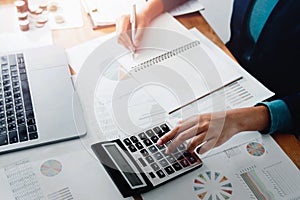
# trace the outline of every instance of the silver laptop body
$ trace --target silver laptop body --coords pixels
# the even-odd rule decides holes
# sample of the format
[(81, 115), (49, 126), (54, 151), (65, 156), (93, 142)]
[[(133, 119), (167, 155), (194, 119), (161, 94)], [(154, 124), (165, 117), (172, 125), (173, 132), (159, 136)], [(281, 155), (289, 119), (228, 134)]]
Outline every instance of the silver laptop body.
[[(55, 45), (51, 45), (32, 49), (28, 49), (17, 52), (12, 52), (4, 54), (0, 54), (1, 64), (2, 70), (0, 74), (2, 85), (2, 103), (4, 107), (1, 114), (1, 106), (0, 109), (1, 120), (2, 122), (0, 132), (0, 154), (16, 150), (52, 143), (78, 138), (84, 136), (86, 132), (85, 124), (79, 100), (73, 85), (66, 55), (63, 48)], [(17, 78), (4, 82), (7, 86), (2, 83), (6, 77), (5, 72), (11, 75), (19, 70), (19, 74), (25, 70), (17, 67), (24, 61), (27, 74), (27, 78), (32, 104), (32, 108), (34, 115), (34, 119), (26, 118), (26, 105), (23, 105), (23, 112), (25, 119), (21, 120), (22, 113), (17, 110), (22, 108), (22, 103), (16, 99), (20, 96), (14, 91), (10, 93), (6, 91), (11, 87), (16, 91), (24, 89), (21, 83), (23, 78), (19, 78), (20, 86), (18, 90), (17, 85)], [(6, 71), (6, 62), (9, 66), (10, 59), (13, 63), (13, 56), (7, 58), (7, 55), (12, 55), (17, 54), (16, 62), (17, 68), (12, 65), (11, 69), (16, 71)], [(10, 128), (7, 131), (7, 145), (5, 142), (5, 129)], [(27, 137), (24, 131), (25, 127), (29, 131)], [(22, 131), (21, 136), (17, 135), (19, 130)], [(23, 54), (23, 58), (17, 58)], [(2, 124), (6, 122), (6, 126)], [(13, 115), (11, 111), (15, 112)]]

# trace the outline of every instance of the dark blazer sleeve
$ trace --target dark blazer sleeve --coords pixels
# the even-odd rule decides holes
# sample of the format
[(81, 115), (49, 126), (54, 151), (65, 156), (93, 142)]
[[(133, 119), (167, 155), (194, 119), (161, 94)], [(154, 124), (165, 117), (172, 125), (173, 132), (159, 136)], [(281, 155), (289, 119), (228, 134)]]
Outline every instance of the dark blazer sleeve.
[(282, 99), (287, 105), (291, 113), (293, 122), (293, 131), (295, 131), (299, 136), (300, 130), (300, 92), (294, 95), (288, 96), (287, 96)]

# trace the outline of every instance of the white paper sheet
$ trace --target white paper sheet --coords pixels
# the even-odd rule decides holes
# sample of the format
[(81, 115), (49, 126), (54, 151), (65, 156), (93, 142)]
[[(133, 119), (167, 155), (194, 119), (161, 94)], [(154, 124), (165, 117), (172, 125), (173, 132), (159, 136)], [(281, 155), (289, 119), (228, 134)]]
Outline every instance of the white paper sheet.
[(189, 0), (183, 4), (179, 6), (178, 6), (170, 11), (168, 12), (173, 16), (177, 16), (186, 14), (202, 10), (204, 10), (204, 9), (203, 5), (202, 5), (200, 0)]
[(206, 8), (200, 11), (201, 14), (219, 37), (224, 42), (222, 43), (226, 43), (230, 38), (230, 24), (231, 16), (233, 5), (233, 0), (221, 0), (223, 1), (217, 0), (200, 0), (200, 3)]
[(102, 165), (91, 152), (92, 151), (79, 140), (73, 140), (32, 149), (8, 154), (0, 158), (0, 175), (1, 179), (0, 186), (1, 199), (11, 200), (16, 199), (24, 200), (29, 199), (61, 200), (66, 199), (115, 199), (124, 199), (109, 177)]
[[(158, 123), (164, 120), (166, 111), (159, 105), (157, 103), (151, 96), (147, 94), (147, 91), (141, 88), (133, 92), (131, 91), (125, 91), (118, 97), (114, 97), (114, 93), (117, 86), (121, 82), (126, 80), (112, 80), (108, 77), (102, 76), (99, 80), (95, 93), (95, 99), (94, 103), (96, 119), (101, 131), (105, 138), (105, 140), (111, 140), (121, 138), (138, 133), (139, 130), (130, 130), (131, 127), (125, 126), (128, 125), (128, 121), (131, 121), (134, 125), (145, 129), (149, 127), (153, 123)], [(128, 112), (116, 112), (112, 109), (117, 105), (123, 104), (125, 101), (129, 107), (125, 110)], [(118, 114), (118, 119), (124, 119), (126, 125), (122, 127), (122, 123), (116, 119)]]
[(90, 16), (94, 26), (96, 27), (99, 26), (103, 26), (112, 25), (116, 23), (117, 18), (125, 14), (130, 14), (131, 12), (132, 5), (135, 4), (138, 11), (140, 9), (145, 5), (146, 1), (142, 0), (108, 0), (110, 1), (104, 0), (81, 0), (84, 7), (86, 11)]
[(105, 35), (89, 41), (78, 45), (68, 49), (66, 49), (66, 51), (68, 58), (69, 64), (76, 73), (78, 73), (80, 70), (84, 62), (87, 58), (95, 49), (97, 47), (110, 38), (115, 36), (115, 33), (110, 33), (112, 34)]
[[(243, 76), (243, 80), (239, 81), (239, 86), (243, 88), (248, 91), (249, 95), (250, 93), (252, 97), (244, 101), (235, 101), (233, 100), (231, 105), (229, 106), (232, 108), (252, 106), (259, 102), (269, 98), (274, 95), (274, 93), (265, 87), (251, 75), (245, 70), (236, 62), (231, 59), (224, 51), (219, 48), (211, 41), (195, 28), (194, 28), (189, 31), (193, 34), (193, 35), (205, 44), (204, 48), (215, 64), (216, 65), (223, 65), (224, 69), (228, 67), (232, 67), (236, 69)], [(256, 87), (253, 86), (256, 85)], [(219, 72), (222, 73), (224, 72)]]
[(230, 145), (235, 147), (225, 149), (214, 156), (203, 159), (204, 166), (156, 189), (142, 195), (144, 200), (155, 200), (174, 199), (205, 199), (203, 200), (230, 199), (235, 200), (248, 199), (286, 200), (299, 198), (300, 180), (300, 174), (298, 169), (277, 144), (270, 135), (262, 136), (253, 132), (248, 134), (254, 134), (252, 139), (245, 139), (243, 134), (239, 135), (232, 141)]

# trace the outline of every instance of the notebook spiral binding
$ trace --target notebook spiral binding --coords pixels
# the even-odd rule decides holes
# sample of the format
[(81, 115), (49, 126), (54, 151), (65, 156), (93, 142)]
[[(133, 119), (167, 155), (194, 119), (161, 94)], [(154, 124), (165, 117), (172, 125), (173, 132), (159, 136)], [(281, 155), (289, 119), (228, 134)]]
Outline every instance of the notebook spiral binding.
[(149, 67), (153, 65), (161, 62), (172, 57), (177, 55), (181, 53), (197, 46), (200, 45), (200, 41), (196, 41), (198, 40), (191, 42), (185, 45), (175, 49), (162, 54), (161, 55), (148, 60), (132, 67), (131, 68), (132, 71), (137, 72), (141, 70)]

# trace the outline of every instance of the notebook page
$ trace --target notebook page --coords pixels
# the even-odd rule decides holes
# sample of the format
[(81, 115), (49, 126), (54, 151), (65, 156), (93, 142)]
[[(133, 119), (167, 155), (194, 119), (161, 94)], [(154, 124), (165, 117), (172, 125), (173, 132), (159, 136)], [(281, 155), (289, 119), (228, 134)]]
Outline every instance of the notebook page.
[[(155, 90), (147, 90), (156, 101), (160, 103), (166, 110), (170, 110), (174, 109), (214, 90), (242, 76), (233, 68), (224, 69), (224, 66), (220, 65), (215, 65), (205, 51), (201, 47), (201, 42), (196, 41), (184, 45), (167, 52), (162, 51), (160, 55), (149, 59), (131, 68), (130, 74), (142, 85), (149, 85), (150, 84), (159, 85), (173, 95), (171, 102), (169, 98), (164, 100), (161, 96), (157, 95)], [(153, 32), (154, 35), (157, 32)], [(156, 36), (157, 39), (160, 36)]]

